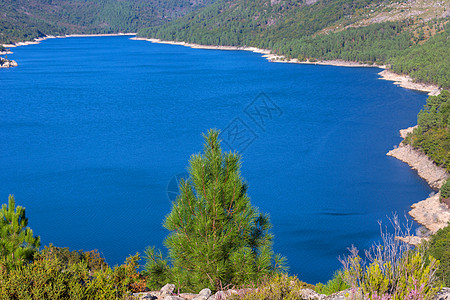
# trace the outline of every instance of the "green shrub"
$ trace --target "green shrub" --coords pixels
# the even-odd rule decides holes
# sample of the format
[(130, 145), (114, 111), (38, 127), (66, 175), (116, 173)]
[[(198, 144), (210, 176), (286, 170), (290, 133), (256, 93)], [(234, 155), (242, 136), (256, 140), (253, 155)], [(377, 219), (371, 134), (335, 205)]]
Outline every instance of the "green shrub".
[(366, 266), (356, 252), (353, 252), (351, 256), (347, 258), (344, 274), (344, 280), (355, 289), (364, 294), (366, 298), (375, 299), (379, 296), (384, 296), (394, 300), (401, 300), (406, 299), (411, 293), (420, 291), (423, 300), (432, 299), (440, 289), (436, 278), (435, 273), (439, 265), (438, 261), (431, 257), (429, 265), (425, 265), (426, 260), (423, 251), (419, 250), (410, 250), (402, 255), (401, 259), (394, 265), (390, 261), (376, 260)]
[(450, 287), (450, 225), (440, 230), (434, 235), (433, 235), (429, 243), (429, 248), (427, 254), (440, 261), (440, 265), (436, 273), (438, 278), (442, 281), (445, 286)]
[(38, 249), (40, 245), (40, 238), (33, 236), (33, 232), (28, 226), (27, 228), (28, 220), (25, 214), (25, 208), (20, 206), (15, 207), (15, 200), (13, 196), (9, 194), (8, 205), (3, 204), (0, 213), (0, 262), (5, 266), (9, 268), (14, 268), (22, 265), (32, 260), (34, 254)]
[(36, 254), (36, 257), (43, 258), (56, 258), (67, 267), (68, 266), (83, 262), (85, 262), (89, 270), (94, 271), (100, 270), (108, 266), (104, 259), (97, 250), (85, 251), (80, 250), (76, 250), (70, 251), (69, 248), (56, 247), (51, 244), (49, 246), (45, 246), (40, 252)]
[(445, 199), (450, 197), (450, 179), (443, 184), (443, 185), (440, 190), (441, 194), (441, 199)]
[(217, 290), (229, 285), (240, 285), (253, 283), (264, 277), (273, 275), (282, 269), (284, 258), (274, 255), (272, 248), (272, 236), (269, 230), (271, 226), (268, 215), (262, 214), (251, 203), (247, 193), (247, 186), (240, 173), (240, 156), (236, 153), (223, 153), (220, 145), (219, 132), (211, 129), (205, 137), (204, 153), (191, 156), (188, 180), (181, 180), (179, 187), (180, 193), (172, 205), (172, 210), (164, 222), (164, 227), (171, 231), (164, 243), (169, 250), (169, 260), (164, 260), (160, 252), (156, 252), (150, 247), (146, 252), (145, 272), (150, 275), (149, 288), (160, 288), (163, 282), (171, 282), (184, 291), (196, 291), (206, 288)]
[(321, 283), (318, 283), (315, 288), (316, 292), (323, 294), (330, 295), (337, 292), (350, 288), (350, 286), (345, 282), (343, 278), (342, 271), (336, 271), (334, 274), (332, 279), (328, 281), (325, 285)]
[(115, 299), (125, 299), (129, 293), (128, 291), (132, 283), (136, 278), (139, 255), (128, 258), (126, 263), (113, 269), (105, 267), (100, 270), (93, 271), (89, 269), (87, 262), (67, 263), (62, 261), (55, 255), (48, 255), (48, 252), (43, 255), (37, 255), (33, 262), (16, 268), (10, 269), (4, 265), (0, 265), (0, 299), (4, 300), (41, 299), (50, 299), (54, 300), (65, 299), (83, 300), (92, 299), (106, 300)]
[(431, 256), (427, 262), (426, 253), (426, 248), (422, 246), (414, 248), (396, 238), (409, 235), (409, 229), (404, 233), (396, 215), (390, 220), (394, 227), (394, 233), (390, 233), (381, 231), (382, 242), (374, 244), (371, 249), (365, 252), (367, 258), (367, 262), (363, 260), (358, 254), (358, 250), (353, 246), (350, 250), (351, 254), (343, 259), (340, 259), (344, 267), (343, 274), (343, 278), (348, 285), (352, 287), (352, 290), (363, 295), (369, 299), (380, 299), (381, 296), (387, 299), (399, 300), (408, 299), (414, 295), (415, 299), (432, 299), (440, 288), (436, 272), (440, 263)]

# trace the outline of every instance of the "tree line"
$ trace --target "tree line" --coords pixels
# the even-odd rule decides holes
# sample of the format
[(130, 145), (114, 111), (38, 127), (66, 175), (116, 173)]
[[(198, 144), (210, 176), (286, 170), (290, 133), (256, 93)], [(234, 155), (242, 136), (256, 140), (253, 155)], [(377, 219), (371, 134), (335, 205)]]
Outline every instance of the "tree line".
[(85, 34), (117, 33), (122, 32), (136, 32), (141, 28), (162, 24), (182, 16), (214, 1), (215, 0), (200, 0), (196, 1), (182, 0), (170, 0), (166, 1), (154, 0), (147, 1), (143, 0), (131, 1), (107, 0), (93, 0), (89, 1), (79, 0), (49, 0), (45, 1), (33, 0), (5, 0), (0, 2), (0, 10), (2, 14), (0, 18), (0, 44), (6, 44), (23, 41), (28, 41), (46, 35)]

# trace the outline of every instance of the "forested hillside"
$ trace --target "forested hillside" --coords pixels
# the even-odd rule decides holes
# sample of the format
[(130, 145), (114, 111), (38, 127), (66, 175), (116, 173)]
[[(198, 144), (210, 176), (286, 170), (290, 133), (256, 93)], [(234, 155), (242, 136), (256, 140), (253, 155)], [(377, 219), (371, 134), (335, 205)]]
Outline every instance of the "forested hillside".
[(164, 39), (175, 40), (204, 44), (225, 45), (250, 45), (262, 48), (271, 48), (276, 41), (295, 39), (311, 35), (336, 22), (365, 9), (371, 3), (382, 3), (384, 0), (331, 0), (313, 1), (240, 0), (221, 0), (197, 12), (190, 14), (165, 26), (148, 28), (140, 31), (141, 35), (153, 36)]
[(109, 0), (1, 0), (0, 4), (0, 44), (4, 44), (29, 40), (45, 35), (103, 33), (134, 32), (144, 27), (162, 24), (182, 16), (214, 1), (215, 0), (170, 0), (166, 1), (156, 0), (141, 0), (131, 1)]
[(263, 0), (222, 0), (169, 23), (140, 30), (140, 36), (208, 45), (247, 46), (269, 49), (288, 58), (329, 60), (334, 59), (341, 59), (366, 63), (389, 64), (396, 72), (409, 74), (420, 81), (434, 83), (446, 88), (450, 86), (448, 60), (442, 59), (450, 49), (449, 45), (447, 27), (450, 9), (450, 0), (433, 0), (429, 1), (415, 0), (406, 1), (376, 0), (325, 0), (313, 1)]

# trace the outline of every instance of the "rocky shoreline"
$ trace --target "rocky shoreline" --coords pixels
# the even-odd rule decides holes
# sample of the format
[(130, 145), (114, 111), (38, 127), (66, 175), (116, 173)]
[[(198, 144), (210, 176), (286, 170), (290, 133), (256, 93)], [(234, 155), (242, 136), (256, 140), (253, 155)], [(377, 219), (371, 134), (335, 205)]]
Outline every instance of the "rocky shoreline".
[(450, 221), (450, 211), (449, 207), (445, 204), (440, 202), (440, 193), (438, 193), (424, 200), (419, 202), (412, 205), (412, 209), (409, 213), (417, 222), (425, 226), (432, 234), (436, 233), (440, 229), (446, 227)]
[[(443, 168), (438, 166), (422, 152), (412, 147), (401, 142), (398, 147), (388, 152), (386, 155), (394, 157), (408, 164), (412, 169), (417, 170), (419, 176), (427, 181), (432, 189), (439, 190), (441, 187), (450, 176)], [(420, 202), (413, 204), (409, 213), (416, 222), (422, 225), (433, 234), (439, 230), (447, 226), (450, 221), (450, 209), (447, 205), (440, 202), (440, 193), (437, 193)], [(400, 239), (411, 244), (416, 245), (422, 242), (426, 237), (411, 236)], [(401, 138), (405, 138), (416, 126), (401, 130), (400, 131)]]
[[(406, 163), (411, 166), (411, 168), (417, 171), (419, 176), (427, 181), (431, 188), (432, 188), (438, 191), (441, 187), (450, 176), (443, 168), (438, 166), (422, 152), (419, 150), (415, 149), (410, 145), (406, 145), (402, 142), (398, 147), (388, 152), (386, 155), (394, 157)], [(401, 131), (402, 138), (406, 137), (407, 132), (411, 132), (412, 127)]]

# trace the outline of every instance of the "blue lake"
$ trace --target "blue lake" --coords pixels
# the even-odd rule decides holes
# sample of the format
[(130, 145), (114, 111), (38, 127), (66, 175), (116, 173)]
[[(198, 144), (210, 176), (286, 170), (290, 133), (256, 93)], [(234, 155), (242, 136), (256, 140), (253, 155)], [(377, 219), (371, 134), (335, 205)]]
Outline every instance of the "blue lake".
[(202, 133), (211, 128), (223, 129), (223, 146), (243, 153), (242, 175), (247, 180), (252, 203), (271, 215), (274, 237), (274, 249), (288, 258), (291, 273), (310, 283), (328, 280), (340, 265), (337, 257), (347, 253), (347, 248), (353, 244), (363, 250), (379, 237), (378, 221), (395, 211), (403, 215), (411, 204), (427, 197), (432, 190), (405, 164), (384, 154), (401, 141), (397, 130), (415, 125), (417, 113), (425, 103), (426, 94), (400, 88), (379, 78), (377, 68), (358, 68), (270, 63), (258, 54), (242, 51), (203, 50), (131, 40), (127, 37), (48, 39), (40, 44), (14, 48), (9, 58), (18, 61), (19, 67), (0, 71), (0, 202), (6, 203), (9, 194), (14, 194), (18, 205), (25, 206), (30, 226), (42, 240), (42, 244), (88, 250), (98, 249), (112, 265), (122, 263), (129, 254), (141, 252), (151, 244), (163, 249), (162, 241), (168, 233), (162, 226), (163, 218), (170, 212), (173, 188), (169, 183), (174, 176), (185, 173), (190, 155), (202, 151)]

